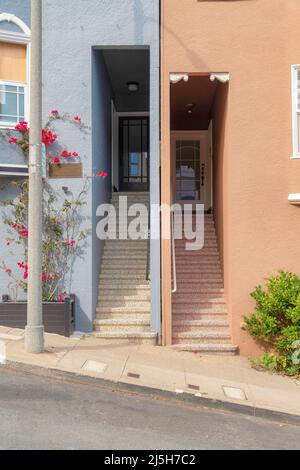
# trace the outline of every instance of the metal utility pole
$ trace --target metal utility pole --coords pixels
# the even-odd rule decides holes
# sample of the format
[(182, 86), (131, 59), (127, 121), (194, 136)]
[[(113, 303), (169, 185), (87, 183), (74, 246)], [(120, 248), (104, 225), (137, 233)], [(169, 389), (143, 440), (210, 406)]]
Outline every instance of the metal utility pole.
[(42, 166), (41, 162), (42, 154), (41, 134), (42, 124), (41, 102), (42, 88), (42, 0), (31, 0), (31, 34), (30, 89), (30, 139), (29, 162), (29, 205), (28, 226), (29, 230), (28, 245), (28, 298), (27, 325), (25, 331), (25, 348), (28, 352), (35, 353), (41, 353), (44, 349), (44, 333), (42, 309), (42, 180)]

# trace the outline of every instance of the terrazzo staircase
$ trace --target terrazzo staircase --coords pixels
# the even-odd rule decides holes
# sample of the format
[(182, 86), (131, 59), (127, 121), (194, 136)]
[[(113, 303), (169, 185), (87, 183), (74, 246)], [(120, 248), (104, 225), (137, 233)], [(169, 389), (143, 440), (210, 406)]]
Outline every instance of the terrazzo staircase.
[(173, 344), (176, 349), (204, 354), (225, 355), (236, 355), (237, 347), (232, 344), (226, 304), (224, 296), (223, 280), (213, 215), (205, 215), (205, 240), (203, 249), (199, 251), (185, 251), (185, 240), (175, 240), (176, 269), (177, 277), (177, 292), (172, 295), (173, 323)]
[[(147, 343), (156, 344), (156, 334), (150, 331), (150, 307), (151, 303), (150, 292), (150, 282), (147, 278), (148, 239), (136, 240), (120, 240), (107, 240), (105, 244), (100, 275), (99, 288), (98, 306), (94, 323), (94, 336), (114, 342)], [(111, 204), (115, 207), (118, 221), (119, 201), (119, 196), (127, 196), (128, 208), (134, 203), (142, 203), (149, 207), (149, 193), (141, 192), (132, 192), (128, 193), (113, 193)]]

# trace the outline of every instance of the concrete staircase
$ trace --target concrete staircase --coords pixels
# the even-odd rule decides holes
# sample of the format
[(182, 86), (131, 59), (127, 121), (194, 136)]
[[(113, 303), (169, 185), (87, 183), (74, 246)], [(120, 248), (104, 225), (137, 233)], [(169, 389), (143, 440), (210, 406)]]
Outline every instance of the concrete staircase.
[[(150, 292), (150, 283), (147, 279), (147, 264), (148, 240), (144, 238), (139, 240), (107, 240), (105, 244), (100, 276), (98, 306), (94, 326), (95, 336), (115, 342), (128, 342), (156, 344), (156, 334), (150, 331), (150, 307), (151, 303)], [(128, 193), (113, 193), (111, 204), (115, 207), (118, 222), (119, 196), (127, 196), (128, 208), (134, 203), (142, 203), (149, 207), (149, 193), (139, 192), (132, 192)], [(120, 225), (117, 221), (117, 230)]]
[(236, 354), (238, 348), (232, 344), (228, 318), (228, 314), (224, 297), (223, 281), (213, 216), (205, 214), (205, 237), (204, 248), (199, 251), (185, 251), (185, 240), (175, 240), (177, 283), (177, 292), (173, 294), (172, 302), (173, 316), (173, 344), (176, 349), (205, 354), (232, 355)]

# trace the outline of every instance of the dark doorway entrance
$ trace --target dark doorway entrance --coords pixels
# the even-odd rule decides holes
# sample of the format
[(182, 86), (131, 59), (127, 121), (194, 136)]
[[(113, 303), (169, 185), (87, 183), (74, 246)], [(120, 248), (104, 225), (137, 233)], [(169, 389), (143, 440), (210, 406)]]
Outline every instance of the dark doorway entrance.
[(119, 132), (120, 140), (119, 156), (120, 160), (120, 191), (149, 191), (149, 117), (122, 117), (119, 122), (120, 128)]

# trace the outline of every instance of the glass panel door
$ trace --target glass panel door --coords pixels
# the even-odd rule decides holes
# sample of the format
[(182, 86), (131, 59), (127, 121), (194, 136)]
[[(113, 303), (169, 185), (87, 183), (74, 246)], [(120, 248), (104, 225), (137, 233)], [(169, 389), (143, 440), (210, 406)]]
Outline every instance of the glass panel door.
[(203, 204), (207, 212), (212, 209), (212, 148), (210, 148), (210, 142), (209, 131), (173, 131), (171, 135), (171, 152), (172, 166), (171, 181), (173, 197), (173, 201), (182, 204), (191, 204), (194, 208), (198, 204)]
[(149, 119), (145, 117), (130, 117), (126, 118), (120, 118), (120, 190), (144, 191), (148, 191), (149, 183)]
[(192, 201), (200, 201), (201, 197), (201, 180), (200, 157), (200, 140), (176, 140), (176, 150), (175, 148), (176, 156), (176, 200), (181, 201), (181, 200)]

